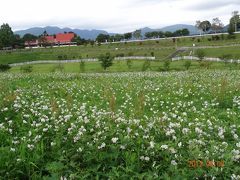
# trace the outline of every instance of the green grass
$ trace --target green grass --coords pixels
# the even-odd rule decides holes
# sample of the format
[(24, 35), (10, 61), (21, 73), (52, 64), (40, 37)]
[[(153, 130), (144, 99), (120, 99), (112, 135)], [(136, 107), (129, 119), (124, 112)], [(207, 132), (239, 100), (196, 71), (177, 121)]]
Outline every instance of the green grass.
[[(132, 60), (132, 67), (129, 69), (126, 61), (114, 61), (113, 66), (112, 66), (105, 71), (103, 69), (101, 66), (100, 62), (85, 62), (85, 73), (102, 72), (141, 72), (142, 70), (143, 65), (144, 61), (142, 60)], [(59, 64), (35, 64), (37, 65), (33, 65), (33, 72), (39, 72), (41, 73), (46, 72), (50, 72), (59, 71), (58, 66), (59, 68)], [(240, 65), (232, 64), (227, 64), (219, 62), (213, 62), (211, 63), (210, 63), (208, 68), (211, 69), (239, 69)], [(80, 63), (70, 63), (66, 64), (62, 64), (63, 68), (62, 71), (65, 72), (77, 73), (80, 72)], [(170, 71), (185, 71), (186, 69), (184, 65), (186, 61), (175, 61), (170, 63)], [(151, 63), (150, 68), (146, 71), (164, 71), (164, 62), (162, 61), (151, 61)], [(205, 69), (208, 67), (204, 67), (204, 61), (202, 64), (197, 61), (192, 61), (190, 68), (190, 70), (199, 69)], [(21, 66), (16, 66), (18, 67), (14, 67), (9, 71), (14, 72), (20, 72)]]
[[(158, 60), (164, 59), (169, 55), (175, 51), (176, 45), (179, 47), (188, 46), (192, 47), (192, 44), (196, 44), (196, 46), (214, 46), (236, 44), (240, 44), (240, 34), (236, 34), (237, 39), (227, 39), (225, 34), (223, 41), (222, 39), (215, 41), (210, 41), (207, 39), (211, 37), (209, 37), (187, 38), (178, 39), (178, 43), (175, 43), (170, 39), (155, 41), (157, 40), (141, 42), (115, 43), (107, 44), (99, 46), (98, 45), (90, 46), (92, 45), (73, 47), (62, 47), (54, 48), (32, 49), (20, 50), (7, 52), (3, 51), (0, 52), (0, 64), (14, 63), (19, 62), (39, 60), (57, 60), (59, 56), (66, 56), (65, 59), (93, 58), (95, 58), (102, 54), (109, 52), (115, 55), (123, 53), (127, 57), (129, 54), (137, 56), (151, 56), (151, 52), (154, 52), (154, 54)], [(221, 55), (223, 49), (215, 49), (215, 56)], [(236, 56), (240, 55), (236, 53)], [(233, 51), (235, 51), (233, 47)], [(115, 49), (118, 48), (118, 50)]]
[[(193, 70), (182, 72), (175, 72), (115, 73), (82, 74), (62, 73), (0, 73), (0, 175), (1, 179), (104, 179), (230, 179), (235, 176), (239, 178), (240, 170), (239, 164), (240, 110), (240, 71), (216, 70)], [(209, 166), (209, 162), (215, 161), (216, 165)]]
[(208, 49), (204, 49), (205, 54), (206, 52), (206, 57), (220, 57), (225, 54), (225, 55), (228, 54), (232, 55), (232, 58), (235, 59), (240, 59), (240, 47), (228, 47), (224, 48), (220, 48), (216, 49), (214, 48)]

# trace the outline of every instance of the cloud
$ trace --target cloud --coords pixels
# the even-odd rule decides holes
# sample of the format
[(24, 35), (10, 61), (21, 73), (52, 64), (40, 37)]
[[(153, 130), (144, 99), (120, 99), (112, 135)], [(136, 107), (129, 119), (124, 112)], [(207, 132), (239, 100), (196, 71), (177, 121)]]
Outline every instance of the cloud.
[(191, 4), (191, 3), (185, 6), (187, 7), (184, 7), (188, 10), (203, 11), (208, 11), (213, 9), (217, 9), (228, 6), (240, 6), (240, 1), (238, 0), (213, 0), (211, 1), (207, 0), (204, 0), (200, 1), (195, 1), (195, 2)]
[(6, 22), (10, 24), (15, 29), (24, 29), (32, 27), (41, 26), (41, 27), (50, 25), (54, 26), (87, 29), (101, 29), (113, 32), (123, 32), (132, 31), (144, 27), (160, 28), (167, 25), (188, 23), (189, 24), (195, 24), (195, 20), (211, 19), (218, 16), (223, 22), (228, 23), (232, 11), (240, 9), (240, 0), (117, 0), (68, 0), (42, 0), (38, 2), (30, 0), (8, 0), (1, 2), (1, 7), (5, 7), (0, 10), (0, 24)]

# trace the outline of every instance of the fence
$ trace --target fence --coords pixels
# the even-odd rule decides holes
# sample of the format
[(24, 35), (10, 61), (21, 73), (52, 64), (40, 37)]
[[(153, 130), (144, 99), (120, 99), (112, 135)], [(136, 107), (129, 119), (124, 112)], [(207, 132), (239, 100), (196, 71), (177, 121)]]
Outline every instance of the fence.
[[(227, 60), (223, 60), (219, 58), (216, 58), (206, 57), (202, 60), (207, 61), (222, 62), (236, 63), (240, 63), (240, 60), (232, 60), (234, 59)], [(180, 57), (176, 57), (172, 58), (172, 61), (185, 60), (201, 60), (197, 57), (191, 56), (184, 56)]]

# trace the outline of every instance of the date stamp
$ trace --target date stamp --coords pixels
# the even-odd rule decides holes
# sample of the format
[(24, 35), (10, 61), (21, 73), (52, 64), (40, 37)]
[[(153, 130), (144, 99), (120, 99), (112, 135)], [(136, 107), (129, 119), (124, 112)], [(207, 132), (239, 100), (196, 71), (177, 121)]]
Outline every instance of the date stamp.
[(188, 166), (191, 168), (201, 168), (205, 167), (210, 168), (216, 167), (223, 168), (224, 166), (224, 160), (215, 161), (213, 160), (201, 161), (203, 160), (189, 160), (188, 162)]

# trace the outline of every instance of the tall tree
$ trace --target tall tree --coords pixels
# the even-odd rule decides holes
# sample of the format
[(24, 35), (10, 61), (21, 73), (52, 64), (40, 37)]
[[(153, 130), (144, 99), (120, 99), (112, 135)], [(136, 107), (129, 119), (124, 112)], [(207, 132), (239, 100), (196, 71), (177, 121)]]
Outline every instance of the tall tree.
[(105, 42), (109, 41), (110, 37), (109, 35), (105, 34), (99, 34), (96, 39), (97, 42)]
[(198, 26), (199, 29), (201, 29), (201, 31), (205, 33), (210, 30), (211, 26), (211, 23), (207, 20), (200, 22), (200, 24)]
[(202, 31), (200, 27), (201, 21), (199, 20), (197, 20), (195, 26), (199, 31), (201, 36)]
[(185, 29), (182, 29), (182, 35), (184, 36), (188, 36), (190, 33), (188, 29), (187, 28), (183, 28)]
[(24, 35), (22, 39), (25, 41), (32, 41), (38, 39), (38, 37), (32, 34), (28, 33)]
[(236, 32), (238, 31), (238, 27), (240, 26), (240, 19), (239, 12), (237, 11), (233, 11), (232, 14), (232, 16), (230, 20), (229, 31)]
[(132, 33), (130, 32), (124, 34), (124, 39), (128, 40), (132, 38)]
[(101, 65), (105, 71), (108, 67), (112, 66), (114, 57), (110, 55), (112, 54), (109, 53), (104, 54), (106, 55), (100, 55), (99, 57), (99, 61), (101, 61)]
[(10, 26), (6, 23), (6, 24), (1, 25), (0, 30), (0, 46), (5, 47), (13, 47), (14, 40), (15, 38), (12, 30)]
[(140, 28), (139, 30), (137, 30), (133, 32), (133, 36), (135, 39), (139, 39), (142, 38), (141, 32)]
[(213, 17), (212, 23), (212, 27), (211, 25), (212, 30), (216, 33), (221, 31), (224, 27), (223, 23), (221, 21), (218, 17), (214, 18)]

